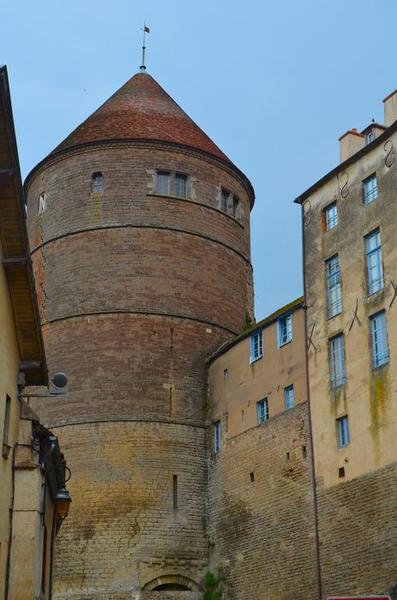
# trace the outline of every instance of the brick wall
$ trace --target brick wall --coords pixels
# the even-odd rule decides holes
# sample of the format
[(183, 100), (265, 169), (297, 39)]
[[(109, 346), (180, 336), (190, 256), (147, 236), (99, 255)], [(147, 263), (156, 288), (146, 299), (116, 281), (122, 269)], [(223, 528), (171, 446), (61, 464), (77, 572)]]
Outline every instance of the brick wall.
[[(70, 488), (74, 503), (59, 541), (54, 583), (56, 598), (129, 598), (156, 577), (178, 575), (198, 583), (208, 564), (205, 522), (206, 472), (206, 356), (242, 330), (246, 317), (252, 313), (252, 275), (249, 250), (249, 225), (250, 199), (245, 180), (229, 166), (194, 152), (134, 143), (93, 147), (48, 159), (31, 177), (28, 186), (28, 225), (50, 374), (62, 369), (70, 379), (68, 396), (34, 401), (34, 409), (58, 432), (73, 475)], [(184, 200), (154, 194), (155, 169), (189, 174), (188, 198)], [(219, 210), (221, 186), (241, 199), (237, 219)], [(91, 175), (100, 170), (103, 175), (103, 193), (91, 193)], [(178, 510), (172, 507), (172, 475), (178, 474)], [(44, 212), (38, 216), (38, 197), (45, 192), (48, 204)]]
[[(228, 580), (235, 598), (241, 600), (313, 600), (317, 598), (316, 565), (313, 503), (310, 470), (307, 405), (304, 403), (260, 425), (224, 442), (220, 453), (211, 456), (209, 476), (210, 563), (213, 571), (218, 565), (227, 564), (230, 570)], [(255, 481), (250, 481), (253, 472)]]
[(332, 595), (352, 595), (367, 594), (378, 595), (390, 592), (397, 587), (397, 560), (395, 548), (395, 542), (397, 535), (397, 491), (396, 486), (397, 464), (394, 463), (382, 469), (327, 489), (319, 484), (318, 492), (319, 526), (323, 588), (323, 600)]

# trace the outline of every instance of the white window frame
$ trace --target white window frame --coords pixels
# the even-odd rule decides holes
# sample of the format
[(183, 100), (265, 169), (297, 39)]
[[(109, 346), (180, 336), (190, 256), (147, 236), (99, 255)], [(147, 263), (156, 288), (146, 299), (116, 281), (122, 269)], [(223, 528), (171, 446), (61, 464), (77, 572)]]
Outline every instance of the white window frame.
[[(170, 196), (171, 194), (171, 173), (172, 172), (160, 169), (156, 171), (156, 184), (155, 188), (157, 194), (165, 196)], [(168, 183), (167, 190), (161, 189), (159, 184), (161, 180), (161, 177), (163, 177), (165, 182), (165, 176), (167, 176)]]
[(266, 397), (256, 403), (257, 413), (257, 420), (258, 424), (264, 423), (269, 420), (269, 405), (268, 398)]
[(338, 224), (338, 209), (337, 202), (334, 202), (330, 204), (324, 209), (325, 219), (325, 226), (327, 231), (331, 230), (337, 226)]
[(365, 205), (369, 205), (371, 203), (377, 198), (378, 194), (378, 183), (376, 173), (374, 173), (363, 180), (363, 200)]
[(333, 390), (343, 386), (346, 382), (345, 346), (344, 335), (340, 334), (329, 340), (329, 359), (330, 381), (330, 388)]
[(284, 401), (285, 409), (287, 410), (293, 408), (295, 405), (295, 400), (294, 387), (295, 386), (291, 385), (284, 388)]
[(263, 357), (263, 330), (260, 329), (252, 333), (250, 337), (250, 364), (258, 360)]
[(215, 453), (216, 453), (220, 452), (222, 443), (221, 436), (221, 421), (219, 420), (215, 422), (214, 423), (214, 449)]
[(366, 236), (365, 237), (365, 248), (367, 272), (367, 290), (369, 296), (383, 289), (384, 286), (381, 237), (379, 227)]
[(343, 448), (347, 447), (350, 443), (350, 436), (348, 416), (344, 415), (336, 420), (337, 426), (337, 448)]
[(278, 344), (279, 348), (287, 344), (292, 341), (293, 337), (292, 324), (292, 314), (288, 313), (279, 317), (278, 322)]
[(342, 303), (341, 274), (338, 254), (337, 254), (325, 261), (326, 273), (326, 285), (327, 307), (327, 317), (330, 319), (342, 313), (343, 308)]
[(387, 331), (386, 313), (384, 310), (375, 314), (370, 317), (371, 342), (372, 362), (372, 367), (375, 368), (388, 364), (389, 360), (388, 338)]

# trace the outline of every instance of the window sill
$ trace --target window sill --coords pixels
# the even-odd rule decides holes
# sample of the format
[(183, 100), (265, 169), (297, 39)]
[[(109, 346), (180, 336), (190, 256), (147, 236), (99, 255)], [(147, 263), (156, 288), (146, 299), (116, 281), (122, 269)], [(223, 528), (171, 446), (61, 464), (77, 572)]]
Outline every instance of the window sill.
[(367, 301), (371, 301), (376, 300), (380, 297), (383, 296), (384, 288), (383, 286), (382, 288), (370, 293), (368, 293), (367, 297)]
[(327, 321), (330, 321), (335, 318), (341, 315), (342, 315), (343, 311), (342, 309), (340, 312), (336, 313), (331, 316), (327, 316)]
[(249, 364), (251, 365), (252, 364), (263, 358), (263, 354), (255, 358), (250, 358)]
[(289, 344), (293, 341), (293, 338), (291, 338), (291, 339), (285, 342), (280, 344), (279, 342), (278, 348), (280, 349)]
[(372, 363), (372, 370), (375, 371), (381, 370), (387, 368), (390, 362), (390, 358), (388, 358), (387, 362), (385, 362), (381, 364), (377, 365), (373, 365)]
[(187, 202), (219, 213), (232, 220), (233, 224), (234, 223), (242, 229), (244, 229), (244, 225), (235, 217), (223, 211), (216, 207), (206, 204), (199, 202), (188, 197), (184, 197), (186, 198), (171, 195), (167, 195), (159, 194), (155, 192), (150, 192), (145, 195), (148, 197), (162, 198), (174, 200), (181, 202)]

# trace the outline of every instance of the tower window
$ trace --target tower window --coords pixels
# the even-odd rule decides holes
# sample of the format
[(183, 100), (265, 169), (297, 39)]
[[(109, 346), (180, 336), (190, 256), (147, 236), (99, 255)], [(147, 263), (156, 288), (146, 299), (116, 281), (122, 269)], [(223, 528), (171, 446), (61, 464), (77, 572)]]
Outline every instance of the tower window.
[(46, 196), (46, 194), (45, 193), (41, 193), (39, 197), (38, 204), (38, 214), (42, 214), (45, 211), (47, 203)]
[(389, 362), (389, 356), (387, 334), (386, 318), (385, 311), (381, 311), (370, 318), (371, 330), (372, 364), (374, 368), (381, 366)]
[(368, 294), (370, 295), (384, 288), (383, 273), (382, 260), (381, 241), (379, 228), (374, 231), (365, 237), (365, 245), (367, 265), (367, 278)]
[(240, 203), (239, 198), (235, 195), (233, 195), (233, 215), (236, 219), (238, 216)]
[(341, 313), (342, 311), (341, 282), (339, 262), (338, 254), (326, 261), (326, 279), (327, 301), (327, 310), (328, 318), (331, 318)]
[(91, 191), (94, 193), (99, 193), (103, 191), (103, 176), (101, 172), (96, 172), (92, 174), (91, 181)]
[(175, 176), (175, 196), (179, 197), (180, 198), (186, 198), (187, 196), (187, 176), (185, 175), (176, 173)]
[(219, 420), (214, 423), (214, 450), (217, 454), (220, 451), (221, 447), (221, 421)]
[(170, 172), (162, 171), (157, 171), (156, 178), (156, 193), (163, 195), (170, 195), (171, 187), (170, 189), (171, 176)]
[(278, 320), (278, 337), (279, 347), (283, 346), (292, 340), (292, 316), (293, 315), (289, 314), (282, 317)]
[(268, 399), (266, 398), (257, 402), (256, 406), (257, 408), (257, 420), (258, 424), (263, 423), (269, 419), (269, 412)]
[(376, 174), (373, 174), (367, 178), (363, 182), (363, 196), (364, 204), (367, 205), (376, 199), (378, 194), (378, 187)]
[(178, 477), (175, 473), (173, 476), (173, 508), (175, 511), (178, 507)]
[(221, 202), (220, 207), (222, 211), (226, 213), (228, 212), (229, 196), (230, 195), (229, 192), (222, 188), (221, 191)]
[(10, 424), (11, 404), (11, 400), (10, 396), (6, 395), (5, 408), (4, 420), (3, 427), (3, 440), (2, 455), (5, 459), (8, 457), (10, 445), (9, 444), (9, 432)]
[(373, 129), (371, 129), (366, 133), (365, 137), (365, 141), (367, 145), (371, 143), (375, 138), (375, 134)]

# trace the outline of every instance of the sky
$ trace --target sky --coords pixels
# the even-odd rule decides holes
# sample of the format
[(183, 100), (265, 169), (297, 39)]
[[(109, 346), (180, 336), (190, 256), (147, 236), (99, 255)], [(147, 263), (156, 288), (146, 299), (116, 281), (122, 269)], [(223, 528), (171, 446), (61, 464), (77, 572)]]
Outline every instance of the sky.
[(255, 283), (255, 307), (258, 320), (302, 294), (301, 241), (300, 210), (294, 199), (339, 163), (338, 137), (350, 128), (362, 129), (374, 119), (383, 123), (383, 98), (397, 88), (396, 43), (397, 4), (396, 0), (232, 0), (111, 0), (13, 0), (1, 0), (0, 63), (8, 66), (21, 167), (24, 176), (69, 133), (138, 70), (140, 63), (141, 29), (145, 21), (151, 30), (147, 40), (147, 70), (248, 177), (255, 188), (256, 201), (252, 216), (252, 254)]

